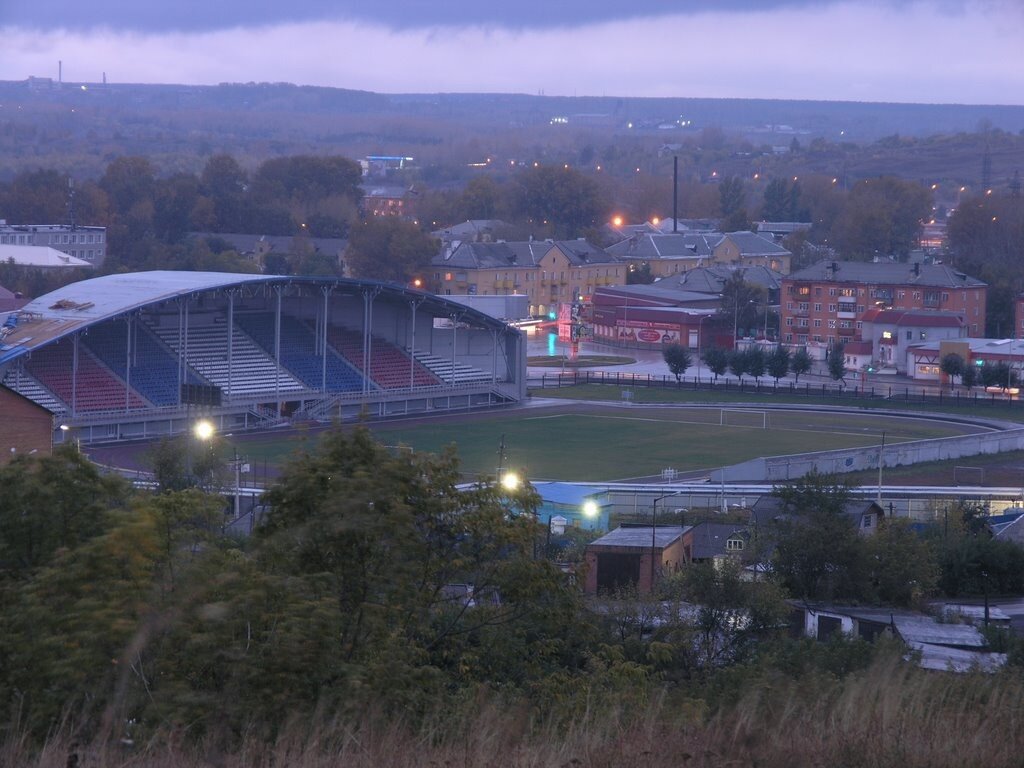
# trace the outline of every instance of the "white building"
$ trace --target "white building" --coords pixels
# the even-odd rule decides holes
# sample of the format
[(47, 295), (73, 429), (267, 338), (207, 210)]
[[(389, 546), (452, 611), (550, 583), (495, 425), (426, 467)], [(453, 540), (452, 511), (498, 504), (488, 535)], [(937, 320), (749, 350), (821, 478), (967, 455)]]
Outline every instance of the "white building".
[(0, 246), (12, 245), (48, 247), (97, 267), (102, 266), (106, 256), (106, 227), (92, 226), (76, 226), (60, 224), (25, 225), (12, 225), (0, 218)]

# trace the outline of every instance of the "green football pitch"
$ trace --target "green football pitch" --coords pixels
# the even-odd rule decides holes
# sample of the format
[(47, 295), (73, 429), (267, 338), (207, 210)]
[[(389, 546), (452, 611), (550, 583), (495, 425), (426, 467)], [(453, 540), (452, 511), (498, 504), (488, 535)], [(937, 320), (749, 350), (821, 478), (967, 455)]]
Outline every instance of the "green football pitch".
[[(495, 474), (500, 444), (505, 441), (504, 467), (523, 471), (532, 479), (551, 479), (599, 482), (656, 475), (666, 468), (688, 471), (713, 468), (760, 457), (880, 444), (883, 430), (887, 444), (975, 432), (980, 428), (927, 420), (865, 414), (751, 410), (578, 406), (569, 408), (526, 409), (496, 413), (451, 416), (369, 425), (380, 441), (389, 446), (406, 446), (416, 451), (438, 452), (454, 444), (466, 475)], [(253, 459), (277, 464), (298, 447), (312, 445), (314, 434), (303, 440), (295, 437), (259, 438), (244, 442), (244, 450)]]

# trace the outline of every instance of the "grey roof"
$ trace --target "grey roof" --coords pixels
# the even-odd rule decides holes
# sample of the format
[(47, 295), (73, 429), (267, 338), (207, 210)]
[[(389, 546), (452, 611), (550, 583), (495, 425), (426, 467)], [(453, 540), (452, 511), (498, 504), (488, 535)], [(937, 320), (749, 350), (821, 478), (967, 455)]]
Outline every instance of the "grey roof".
[(618, 263), (616, 258), (603, 249), (597, 247), (583, 239), (558, 241), (542, 240), (488, 243), (470, 242), (454, 243), (432, 259), (431, 264), (437, 266), (471, 269), (495, 269), (515, 267), (536, 267), (543, 257), (556, 247), (565, 255), (573, 266), (604, 263)]
[[(705, 303), (720, 299), (718, 294), (683, 289), (673, 286), (670, 282), (662, 280), (652, 284), (638, 284), (622, 286), (599, 287), (595, 293), (607, 296), (635, 297), (639, 300), (655, 300), (664, 304), (680, 305), (697, 302)], [(650, 304), (637, 306), (655, 306)]]
[(582, 238), (574, 240), (566, 240), (554, 241), (553, 245), (563, 252), (574, 266), (580, 266), (598, 263), (617, 263), (618, 259), (607, 251), (590, 243)]
[(295, 236), (274, 236), (257, 234), (196, 232), (190, 234), (194, 238), (219, 238), (230, 244), (234, 250), (241, 254), (254, 254), (262, 243), (268, 250), (280, 253), (289, 253), (297, 242), (308, 243), (315, 251), (333, 254), (339, 254), (346, 249), (348, 241), (343, 238), (331, 238), (301, 237), (298, 241)]
[(988, 644), (978, 629), (968, 624), (948, 623), (940, 623), (930, 616), (916, 616), (894, 615), (892, 620), (900, 636), (908, 643), (925, 643), (935, 645), (982, 648)]
[[(784, 520), (791, 516), (784, 506), (782, 499), (769, 493), (760, 497), (752, 508), (752, 521), (758, 525), (768, 525), (777, 520)], [(852, 499), (843, 504), (843, 512), (850, 517), (859, 520), (862, 516), (871, 512), (884, 516), (884, 510), (875, 501), (867, 499)]]
[[(587, 545), (593, 547), (650, 548), (652, 544), (652, 527), (637, 526), (635, 527), (619, 527)], [(656, 526), (654, 536), (654, 546), (662, 549), (669, 546), (679, 539), (688, 530), (690, 526)]]
[(756, 233), (747, 231), (738, 231), (725, 234), (722, 239), (728, 238), (739, 248), (741, 256), (748, 256), (752, 255), (761, 256), (791, 255), (790, 251), (779, 245), (772, 239)]
[(726, 541), (738, 534), (746, 535), (746, 526), (738, 524), (705, 522), (701, 522), (693, 526), (690, 533), (692, 543), (690, 557), (697, 560), (707, 559), (726, 554)]
[(772, 291), (779, 289), (784, 275), (767, 267), (759, 266), (713, 265), (694, 269), (658, 282), (670, 282), (689, 290), (720, 295), (731, 276), (738, 272), (745, 282)]
[(910, 285), (953, 288), (984, 287), (985, 283), (956, 270), (945, 264), (909, 264), (823, 260), (789, 275), (789, 281), (818, 281), (849, 282), (867, 284)]
[(477, 269), (520, 267), (535, 267), (554, 245), (548, 241), (519, 241), (517, 242), (499, 242), (495, 243), (471, 242), (454, 243), (432, 259), (432, 265), (456, 268)]
[(706, 236), (705, 234), (681, 233), (656, 234), (650, 233), (636, 234), (607, 248), (608, 252), (620, 258), (629, 259), (658, 260), (683, 259), (696, 260), (710, 257), (712, 249), (711, 242), (720, 239), (720, 235)]
[(447, 239), (477, 237), (482, 234), (509, 227), (508, 223), (498, 219), (482, 219), (478, 220), (469, 220), (431, 232), (434, 237)]
[[(693, 232), (715, 232), (718, 228), (719, 224), (717, 219), (677, 219), (675, 227), (677, 231), (682, 232), (686, 231)], [(661, 231), (667, 233), (673, 232), (673, 218), (667, 218), (661, 220), (656, 227)]]
[(90, 268), (94, 266), (91, 262), (71, 256), (48, 246), (1, 244), (0, 249), (0, 262), (9, 263), (26, 266), (45, 268)]

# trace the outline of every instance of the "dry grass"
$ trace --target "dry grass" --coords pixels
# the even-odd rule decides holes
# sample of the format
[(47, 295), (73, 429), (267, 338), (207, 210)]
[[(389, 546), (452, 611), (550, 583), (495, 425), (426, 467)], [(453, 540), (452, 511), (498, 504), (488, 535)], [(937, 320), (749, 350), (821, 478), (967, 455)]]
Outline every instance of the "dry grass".
[(1024, 735), (1024, 682), (1015, 672), (994, 676), (927, 673), (890, 656), (841, 681), (824, 673), (796, 680), (777, 674), (762, 675), (747, 688), (737, 703), (710, 717), (695, 715), (701, 708), (658, 701), (639, 714), (622, 712), (588, 715), (562, 729), (531, 722), (526, 711), (480, 701), (454, 725), (410, 728), (399, 720), (368, 716), (358, 727), (339, 722), (293, 723), (274, 744), (247, 738), (232, 752), (188, 746), (171, 737), (149, 747), (91, 746), (72, 750), (66, 738), (54, 737), (38, 752), (24, 742), (11, 739), (0, 752), (1, 765), (41, 768), (66, 768), (70, 751), (77, 751), (81, 768), (151, 766), (155, 768), (280, 768), (285, 765), (301, 768), (540, 768), (568, 766), (666, 768), (670, 766), (758, 766), (762, 768), (797, 768), (801, 766), (870, 766), (874, 768), (917, 768), (949, 766), (1020, 766)]

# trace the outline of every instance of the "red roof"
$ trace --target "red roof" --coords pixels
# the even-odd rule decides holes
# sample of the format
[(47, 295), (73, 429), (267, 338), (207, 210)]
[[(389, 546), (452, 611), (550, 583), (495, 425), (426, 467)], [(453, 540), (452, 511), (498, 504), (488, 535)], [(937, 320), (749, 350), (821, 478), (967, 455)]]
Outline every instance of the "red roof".
[(845, 354), (868, 355), (872, 354), (873, 349), (873, 345), (871, 341), (850, 341), (845, 344), (843, 349)]
[(959, 328), (965, 325), (963, 317), (952, 313), (922, 310), (909, 310), (891, 309), (881, 310), (875, 309), (866, 311), (862, 317), (862, 321), (889, 324), (899, 326), (928, 327), (950, 327)]

